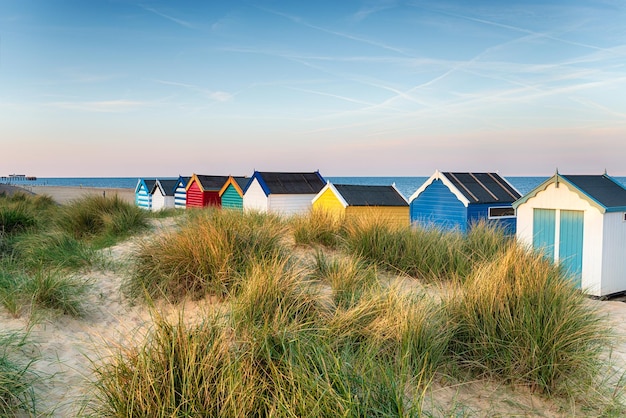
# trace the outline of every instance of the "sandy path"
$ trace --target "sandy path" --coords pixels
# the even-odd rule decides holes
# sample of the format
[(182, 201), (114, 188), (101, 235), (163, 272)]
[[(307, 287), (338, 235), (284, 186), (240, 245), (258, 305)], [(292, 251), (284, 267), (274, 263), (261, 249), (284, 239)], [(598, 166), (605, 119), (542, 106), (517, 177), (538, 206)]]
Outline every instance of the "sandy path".
[(88, 195), (97, 195), (108, 196), (110, 197), (116, 195), (121, 199), (129, 203), (134, 204), (134, 189), (114, 188), (80, 187), (50, 186), (22, 186), (22, 188), (30, 192), (40, 195), (47, 195), (60, 204), (64, 204)]

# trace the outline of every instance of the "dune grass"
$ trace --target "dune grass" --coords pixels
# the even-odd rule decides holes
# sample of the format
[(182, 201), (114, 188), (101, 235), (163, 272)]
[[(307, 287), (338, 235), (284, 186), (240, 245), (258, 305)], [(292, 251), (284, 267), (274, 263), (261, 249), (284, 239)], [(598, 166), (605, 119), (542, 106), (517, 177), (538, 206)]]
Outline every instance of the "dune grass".
[(285, 236), (286, 226), (278, 217), (259, 213), (242, 213), (235, 211), (206, 209), (192, 212), (178, 230), (164, 234), (149, 241), (143, 242), (136, 257), (134, 273), (125, 285), (127, 294), (134, 298), (146, 296), (150, 298), (166, 298), (172, 300), (179, 300), (185, 297), (199, 298), (211, 294), (222, 296), (236, 289), (237, 276), (246, 270), (252, 261), (284, 254), (283, 240)]
[(347, 252), (384, 267), (393, 272), (399, 272), (428, 281), (437, 281), (462, 280), (471, 272), (475, 265), (491, 259), (506, 250), (513, 238), (505, 236), (503, 230), (483, 222), (476, 222), (465, 235), (457, 230), (445, 231), (439, 229), (414, 226), (409, 228), (393, 226), (381, 220), (372, 220), (365, 219), (345, 224), (344, 247)]
[(292, 217), (290, 223), (296, 244), (307, 245), (314, 245), (316, 244), (325, 246), (329, 248), (337, 248), (341, 242), (343, 227), (343, 222), (342, 218), (328, 211), (322, 210), (312, 210), (305, 214)]
[(37, 380), (37, 376), (30, 370), (32, 363), (24, 358), (20, 351), (21, 348), (27, 344), (27, 336), (17, 332), (2, 330), (0, 333), (0, 415), (5, 417), (14, 416), (22, 416), (19, 414), (24, 414), (28, 416), (37, 416), (36, 404), (34, 388), (34, 384)]
[(590, 390), (601, 368), (600, 354), (611, 342), (608, 325), (587, 302), (583, 293), (576, 289), (559, 268), (538, 255), (517, 246), (512, 246), (502, 255), (477, 267), (458, 291), (448, 301), (454, 332), (451, 342), (451, 350), (458, 364), (469, 368), (478, 376), (486, 376), (517, 384), (523, 384), (547, 394), (565, 394), (579, 390)]
[(435, 309), (419, 298), (405, 297), (394, 291), (390, 294), (381, 287), (360, 299), (353, 307), (346, 309), (336, 306), (320, 293), (320, 287), (304, 266), (290, 259), (276, 255), (252, 261), (242, 274), (238, 292), (231, 294), (224, 310), (209, 315), (199, 324), (186, 324), (183, 313), (173, 325), (157, 314), (153, 331), (145, 343), (137, 347), (122, 347), (112, 361), (96, 367), (96, 387), (98, 401), (92, 407), (94, 416), (220, 416), (227, 417), (250, 416), (379, 416), (384, 417), (419, 416), (424, 393), (447, 345), (443, 323), (428, 318)]
[(18, 315), (28, 307), (31, 311), (39, 309), (49, 309), (73, 316), (81, 316), (84, 312), (84, 298), (89, 288), (89, 282), (72, 275), (76, 271), (90, 267), (101, 261), (102, 257), (97, 250), (141, 230), (147, 226), (147, 214), (115, 197), (109, 198), (88, 196), (73, 202), (67, 206), (59, 206), (48, 196), (33, 196), (19, 193), (11, 196), (0, 196), (0, 302), (13, 315)]

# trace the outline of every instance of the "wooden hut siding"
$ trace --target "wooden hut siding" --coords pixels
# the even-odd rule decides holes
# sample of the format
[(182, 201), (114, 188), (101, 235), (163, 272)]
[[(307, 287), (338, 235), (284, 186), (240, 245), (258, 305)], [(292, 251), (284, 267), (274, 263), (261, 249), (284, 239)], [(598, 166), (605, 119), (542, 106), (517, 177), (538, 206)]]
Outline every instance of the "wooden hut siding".
[(200, 207), (200, 208), (205, 206), (205, 196), (199, 186), (197, 182), (195, 182), (189, 186), (186, 192), (186, 208), (195, 207)]
[(505, 206), (500, 206), (496, 204), (487, 204), (483, 205), (469, 205), (467, 208), (467, 226), (471, 226), (473, 223), (480, 222), (484, 222), (484, 223), (502, 228), (503, 232), (508, 235), (515, 235), (516, 225), (516, 216), (494, 217), (490, 217), (489, 214), (490, 209), (495, 208), (505, 208)]
[(465, 206), (449, 188), (445, 186), (441, 180), (435, 180), (420, 194), (419, 199), (413, 199), (410, 204), (410, 218), (412, 222), (416, 222), (424, 226), (433, 226), (444, 229), (452, 229), (457, 228), (462, 231), (467, 230), (467, 220), (468, 214)]
[(347, 210), (334, 193), (332, 189), (328, 188), (322, 192), (322, 194), (317, 197), (313, 205), (313, 209), (326, 211), (334, 214), (338, 216), (345, 216), (345, 210)]
[(135, 189), (135, 205), (143, 209), (150, 210), (152, 206), (152, 196), (151, 191), (157, 179), (139, 179), (137, 185)]
[(379, 207), (357, 206), (348, 206), (346, 209), (346, 218), (355, 219), (362, 218), (379, 219), (391, 225), (400, 226), (410, 226), (409, 206), (404, 207)]
[(309, 194), (296, 195), (292, 194), (288, 195), (277, 195), (271, 194), (268, 198), (268, 211), (287, 216), (300, 214), (304, 214), (312, 209), (311, 200), (313, 196)]
[(248, 186), (245, 191), (243, 198), (243, 206), (244, 210), (247, 210), (263, 212), (267, 212), (269, 208), (269, 201), (268, 197), (262, 187), (259, 183), (257, 179), (254, 179)]
[(606, 277), (603, 283), (607, 289), (612, 290), (612, 293), (623, 290), (616, 290), (624, 287), (624, 280), (626, 280), (626, 254), (624, 250), (626, 247), (626, 221), (624, 221), (625, 212), (616, 212), (614, 213), (605, 214), (601, 249), (596, 249), (602, 253), (601, 266), (596, 267), (600, 272), (601, 277)]
[(231, 183), (222, 194), (221, 197), (221, 204), (222, 208), (234, 209), (243, 210), (243, 198)]
[(183, 209), (186, 208), (186, 188), (189, 178), (180, 176), (174, 194), (174, 199), (175, 205), (174, 203), (175, 208), (179, 208)]

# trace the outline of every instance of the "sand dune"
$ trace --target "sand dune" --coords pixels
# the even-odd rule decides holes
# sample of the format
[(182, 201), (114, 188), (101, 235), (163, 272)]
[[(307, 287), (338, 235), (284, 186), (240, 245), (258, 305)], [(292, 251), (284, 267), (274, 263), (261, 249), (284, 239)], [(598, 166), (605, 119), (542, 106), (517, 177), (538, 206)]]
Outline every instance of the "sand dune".
[(20, 189), (39, 195), (48, 195), (61, 205), (88, 195), (101, 195), (110, 197), (116, 195), (121, 199), (129, 203), (134, 203), (134, 189), (114, 188), (80, 187), (52, 186), (19, 186)]

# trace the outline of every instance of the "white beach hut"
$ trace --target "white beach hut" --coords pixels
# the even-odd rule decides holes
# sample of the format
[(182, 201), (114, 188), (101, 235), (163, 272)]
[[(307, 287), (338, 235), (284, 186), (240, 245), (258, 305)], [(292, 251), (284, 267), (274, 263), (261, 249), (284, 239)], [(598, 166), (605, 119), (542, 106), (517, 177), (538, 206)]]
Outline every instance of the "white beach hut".
[(302, 214), (310, 210), (312, 206), (312, 200), (327, 183), (318, 171), (312, 172), (263, 172), (255, 171), (243, 192), (243, 209), (264, 212), (278, 213), (284, 215)]
[(608, 175), (565, 175), (557, 173), (512, 204), (517, 213), (517, 239), (534, 249), (543, 251), (546, 256), (563, 266), (577, 286), (593, 296), (606, 296), (626, 291), (626, 188)]
[(176, 191), (177, 180), (167, 180), (157, 179), (151, 191), (152, 200), (151, 209), (153, 211), (157, 211), (163, 209), (175, 207), (175, 189)]

